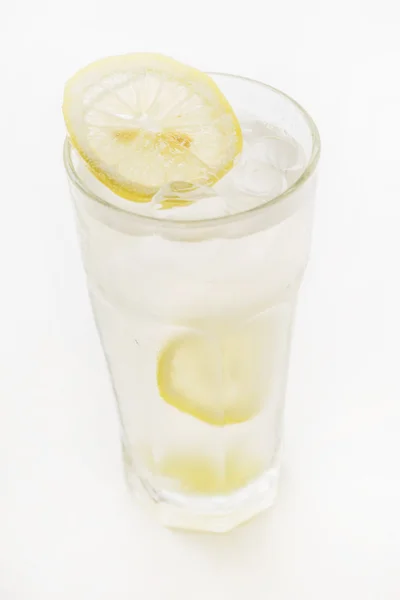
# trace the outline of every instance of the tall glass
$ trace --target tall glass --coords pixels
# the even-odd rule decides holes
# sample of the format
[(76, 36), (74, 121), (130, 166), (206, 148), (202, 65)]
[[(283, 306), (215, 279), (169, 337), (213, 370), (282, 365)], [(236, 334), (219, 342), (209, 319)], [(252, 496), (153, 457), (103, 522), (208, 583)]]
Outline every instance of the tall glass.
[(246, 111), (258, 119), (287, 131), (303, 147), (308, 163), (302, 176), (283, 194), (243, 213), (206, 220), (182, 222), (138, 215), (130, 201), (110, 202), (102, 184), (88, 185), (85, 168), (67, 140), (64, 155), (93, 309), (112, 380), (120, 414), (124, 462), (128, 481), (133, 492), (155, 510), (160, 520), (167, 526), (225, 532), (273, 504), (277, 488), (286, 379), (294, 309), (309, 250), (316, 180), (315, 173), (320, 150), (318, 131), (308, 114), (288, 96), (259, 82), (223, 74), (211, 74), (237, 113)]

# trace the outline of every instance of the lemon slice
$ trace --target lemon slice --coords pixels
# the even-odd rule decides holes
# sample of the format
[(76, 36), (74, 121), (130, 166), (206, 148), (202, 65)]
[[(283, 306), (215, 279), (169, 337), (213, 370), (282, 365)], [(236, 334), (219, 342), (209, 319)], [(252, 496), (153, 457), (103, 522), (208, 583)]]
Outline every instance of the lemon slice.
[(222, 464), (208, 456), (177, 453), (166, 455), (157, 466), (156, 473), (179, 483), (182, 491), (200, 494), (224, 494), (232, 492), (245, 486), (262, 474), (265, 468), (265, 462), (262, 457), (244, 455), (228, 451), (225, 460)]
[(215, 83), (208, 75), (162, 55), (144, 53), (106, 58), (91, 64), (77, 73), (67, 82), (64, 95), (63, 112), (69, 135), (73, 145), (98, 179), (114, 192), (128, 200), (148, 202), (161, 186), (174, 181), (185, 181), (198, 185), (212, 185), (232, 167), (235, 158), (242, 148), (242, 137), (239, 123), (230, 105)]
[(179, 410), (212, 425), (222, 426), (247, 421), (256, 415), (261, 409), (267, 391), (265, 373), (268, 369), (264, 362), (265, 358), (265, 342), (255, 328), (251, 328), (213, 337), (191, 333), (173, 340), (161, 351), (158, 361), (157, 377), (159, 393), (162, 399)]

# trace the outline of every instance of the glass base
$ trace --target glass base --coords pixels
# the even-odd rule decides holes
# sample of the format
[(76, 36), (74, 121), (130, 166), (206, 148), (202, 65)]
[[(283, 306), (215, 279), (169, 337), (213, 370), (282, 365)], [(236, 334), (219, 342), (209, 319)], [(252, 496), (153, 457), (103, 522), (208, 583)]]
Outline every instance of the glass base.
[(263, 473), (263, 475), (244, 487), (232, 493), (224, 495), (199, 495), (178, 493), (155, 489), (149, 482), (142, 478), (124, 461), (126, 478), (131, 491), (138, 500), (152, 510), (159, 521), (166, 527), (188, 530), (221, 533), (229, 531), (241, 524), (248, 521), (258, 514), (272, 506), (276, 497), (278, 484), (279, 467), (275, 466)]

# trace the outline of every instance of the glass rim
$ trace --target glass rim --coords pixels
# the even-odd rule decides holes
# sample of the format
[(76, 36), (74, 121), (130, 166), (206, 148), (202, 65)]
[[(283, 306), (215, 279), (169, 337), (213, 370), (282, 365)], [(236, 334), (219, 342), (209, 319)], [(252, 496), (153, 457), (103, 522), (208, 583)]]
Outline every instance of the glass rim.
[(266, 88), (283, 97), (295, 106), (303, 116), (311, 134), (312, 146), (309, 160), (303, 173), (296, 181), (283, 192), (251, 208), (234, 214), (195, 220), (169, 219), (161, 219), (154, 216), (144, 215), (129, 211), (106, 200), (88, 188), (78, 174), (73, 164), (71, 155), (72, 143), (67, 135), (64, 142), (63, 156), (64, 166), (70, 181), (85, 195), (96, 202), (118, 213), (122, 214), (143, 224), (152, 225), (156, 228), (175, 229), (190, 229), (218, 227), (235, 223), (249, 217), (254, 217), (271, 209), (282, 202), (305, 184), (315, 171), (320, 157), (321, 147), (319, 131), (314, 121), (308, 113), (299, 103), (286, 93), (263, 82), (244, 76), (220, 72), (207, 72), (212, 77), (222, 77), (239, 80)]

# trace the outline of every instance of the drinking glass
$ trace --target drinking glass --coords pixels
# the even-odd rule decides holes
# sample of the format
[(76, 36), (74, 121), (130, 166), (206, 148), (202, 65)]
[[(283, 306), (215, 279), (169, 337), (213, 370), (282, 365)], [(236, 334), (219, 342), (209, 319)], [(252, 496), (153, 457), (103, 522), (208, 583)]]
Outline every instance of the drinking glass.
[(143, 500), (166, 526), (196, 530), (227, 531), (272, 505), (277, 491), (285, 393), (294, 309), (309, 251), (318, 158), (320, 151), (318, 130), (306, 111), (287, 95), (260, 82), (224, 74), (211, 74), (237, 114), (245, 113), (286, 131), (304, 149), (306, 169), (284, 193), (270, 199), (260, 198), (260, 205), (236, 214), (197, 221), (179, 221), (138, 214), (133, 202), (110, 196), (110, 191), (92, 177), (67, 138), (64, 156), (93, 311), (109, 369), (119, 411), (124, 462), (127, 480), (134, 495)]

